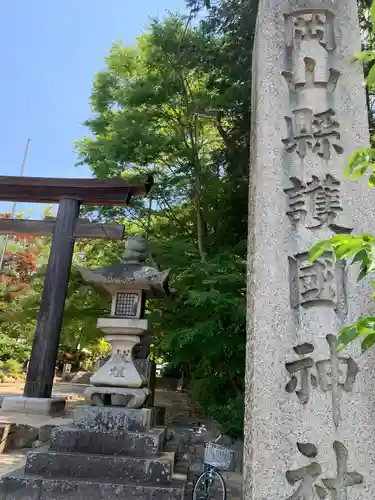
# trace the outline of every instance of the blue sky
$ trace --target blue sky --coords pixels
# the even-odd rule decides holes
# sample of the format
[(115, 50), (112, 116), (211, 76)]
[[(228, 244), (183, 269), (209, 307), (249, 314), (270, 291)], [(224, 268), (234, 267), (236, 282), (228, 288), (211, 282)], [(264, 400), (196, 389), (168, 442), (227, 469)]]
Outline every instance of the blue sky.
[[(126, 44), (135, 44), (136, 37), (146, 28), (150, 17), (164, 17), (167, 11), (175, 12), (184, 9), (184, 0), (38, 0), (34, 1), (16, 0), (2, 0), (1, 5), (0, 30), (1, 61), (3, 68), (0, 81), (1, 109), (0, 134), (0, 175), (19, 175), (20, 168), (27, 138), (32, 138), (25, 174), (30, 176), (87, 177), (91, 175), (87, 168), (74, 166), (76, 159), (72, 146), (73, 141), (83, 136), (85, 131), (81, 124), (90, 114), (88, 101), (95, 72), (104, 68), (104, 61), (112, 42), (122, 39)], [(35, 205), (27, 206), (19, 204), (16, 211), (32, 208), (35, 216), (41, 212), (41, 206)], [(10, 210), (12, 204), (0, 203), (0, 212)]]

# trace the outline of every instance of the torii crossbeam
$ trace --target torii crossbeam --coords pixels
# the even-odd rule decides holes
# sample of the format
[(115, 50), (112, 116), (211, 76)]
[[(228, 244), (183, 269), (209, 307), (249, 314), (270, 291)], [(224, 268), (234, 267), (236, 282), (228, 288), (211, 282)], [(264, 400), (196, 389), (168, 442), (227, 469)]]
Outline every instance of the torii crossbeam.
[(0, 176), (0, 201), (48, 203), (58, 203), (59, 207), (56, 220), (34, 221), (25, 221), (5, 219), (0, 220), (0, 233), (19, 234), (53, 234), (52, 242), (33, 344), (24, 391), (24, 397), (43, 398), (50, 398), (51, 396), (62, 322), (74, 247), (75, 237), (85, 237), (123, 239), (123, 226), (94, 224), (83, 222), (78, 218), (81, 205), (127, 205), (133, 196), (146, 195), (154, 183), (150, 177), (144, 184), (131, 185), (122, 180), (74, 179)]

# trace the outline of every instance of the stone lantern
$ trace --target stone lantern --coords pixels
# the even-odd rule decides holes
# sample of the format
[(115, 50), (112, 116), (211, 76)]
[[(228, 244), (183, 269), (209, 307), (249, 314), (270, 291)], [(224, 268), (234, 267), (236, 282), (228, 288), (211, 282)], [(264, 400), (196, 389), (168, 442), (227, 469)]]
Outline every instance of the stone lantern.
[(78, 267), (83, 279), (98, 289), (110, 295), (112, 299), (111, 312), (110, 316), (97, 319), (97, 327), (105, 333), (104, 339), (112, 344), (112, 353), (110, 357), (92, 376), (90, 380), (92, 387), (87, 388), (85, 392), (86, 400), (91, 404), (103, 406), (123, 406), (129, 408), (142, 408), (149, 394), (149, 390), (146, 386), (147, 382), (136, 366), (134, 356), (135, 347), (141, 343), (141, 338), (149, 336), (148, 321), (145, 317), (145, 310), (146, 300), (158, 297), (165, 297), (168, 293), (168, 280), (169, 270), (161, 272), (152, 267), (145, 265), (148, 254), (148, 245), (145, 238), (139, 237), (128, 237), (128, 249), (126, 260), (122, 263), (93, 270)]

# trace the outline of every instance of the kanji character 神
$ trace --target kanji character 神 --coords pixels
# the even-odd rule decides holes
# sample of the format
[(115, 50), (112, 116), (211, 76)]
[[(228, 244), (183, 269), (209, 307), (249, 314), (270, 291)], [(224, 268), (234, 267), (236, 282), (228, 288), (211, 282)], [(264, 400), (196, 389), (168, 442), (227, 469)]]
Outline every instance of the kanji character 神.
[(290, 362), (285, 363), (286, 369), (290, 375), (290, 379), (284, 389), (289, 393), (295, 392), (301, 403), (305, 404), (309, 401), (310, 393), (310, 389), (319, 387), (324, 392), (330, 391), (332, 395), (332, 410), (333, 420), (336, 427), (339, 425), (340, 417), (340, 399), (342, 390), (349, 393), (353, 388), (358, 371), (358, 366), (354, 360), (350, 357), (346, 357), (338, 356), (336, 349), (337, 347), (337, 338), (333, 335), (327, 335), (326, 339), (330, 350), (330, 357), (315, 362), (311, 356), (314, 351), (314, 345), (307, 343), (297, 345), (293, 349), (300, 359)]

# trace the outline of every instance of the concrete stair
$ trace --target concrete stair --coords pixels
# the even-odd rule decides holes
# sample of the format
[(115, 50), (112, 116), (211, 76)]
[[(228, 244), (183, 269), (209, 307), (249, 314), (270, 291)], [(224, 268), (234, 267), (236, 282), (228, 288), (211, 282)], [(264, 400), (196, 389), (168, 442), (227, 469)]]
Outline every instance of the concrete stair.
[(17, 471), (8, 475), (3, 478), (0, 498), (3, 500), (115, 500), (119, 499), (126, 500), (130, 499), (153, 500), (184, 500), (186, 480), (184, 475), (176, 475), (168, 485), (153, 486), (149, 485), (141, 485), (134, 483), (117, 483), (112, 481), (63, 478), (46, 478), (38, 476), (33, 476), (25, 475), (23, 471)]
[(124, 431), (101, 431), (97, 429), (84, 429), (72, 426), (56, 427), (51, 434), (51, 442), (50, 449), (54, 451), (63, 452), (102, 454), (106, 455), (122, 455), (139, 457), (154, 456), (160, 454), (166, 438), (166, 428), (156, 428), (141, 434), (136, 432)]
[(111, 480), (122, 483), (129, 481), (137, 481), (142, 483), (150, 483), (155, 482), (160, 484), (164, 484), (171, 481), (174, 465), (174, 455), (166, 454), (162, 454), (158, 457), (150, 458), (141, 458), (107, 455), (72, 453), (66, 453), (49, 451), (45, 452), (36, 451), (29, 453), (26, 464), (25, 473), (31, 475), (39, 475), (43, 477), (68, 477), (82, 479), (98, 479)]
[(49, 448), (41, 448), (32, 451), (28, 454), (25, 468), (11, 473), (3, 477), (0, 486), (0, 500), (111, 500), (116, 498), (150, 500), (183, 500), (186, 490), (188, 467), (187, 462), (176, 462), (178, 450), (165, 449), (166, 439), (166, 427), (154, 427), (155, 413), (149, 409), (128, 410), (124, 408), (96, 407), (78, 407), (74, 416), (74, 425), (58, 427), (53, 430)]

